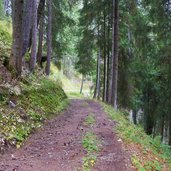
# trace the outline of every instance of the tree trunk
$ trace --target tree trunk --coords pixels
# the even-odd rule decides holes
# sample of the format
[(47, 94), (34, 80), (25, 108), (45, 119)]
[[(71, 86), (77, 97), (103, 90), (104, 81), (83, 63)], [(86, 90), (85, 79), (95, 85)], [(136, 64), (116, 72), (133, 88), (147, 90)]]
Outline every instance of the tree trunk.
[(137, 122), (137, 111), (135, 110), (133, 110), (133, 122), (136, 126)]
[(49, 76), (50, 72), (50, 66), (51, 58), (52, 44), (52, 0), (49, 0), (48, 3), (48, 27), (47, 42), (47, 46), (48, 44), (47, 51), (47, 58), (46, 71), (46, 75)]
[(99, 51), (97, 57), (97, 70), (96, 74), (97, 72), (96, 79), (96, 85), (95, 89), (94, 96), (93, 98), (98, 99), (100, 99), (100, 73), (101, 59), (101, 48), (99, 48)]
[(107, 69), (108, 71), (107, 66), (107, 62), (106, 47), (106, 12), (104, 9), (104, 27), (103, 25), (104, 29), (104, 34), (103, 32), (104, 36), (104, 49), (103, 54), (104, 52), (103, 56), (104, 54), (104, 80), (103, 95), (103, 101), (106, 102), (107, 100), (107, 77), (108, 79), (107, 74)]
[(81, 84), (80, 93), (81, 95), (83, 93), (83, 89), (84, 81), (84, 75), (82, 73), (82, 80)]
[(165, 123), (164, 125), (165, 121), (164, 123), (165, 119), (164, 115), (162, 115), (161, 122), (161, 129), (160, 133), (161, 137), (161, 142), (163, 142), (164, 132), (164, 127)]
[(30, 66), (30, 71), (33, 72), (35, 68), (36, 63), (37, 47), (37, 4), (38, 6), (37, 0), (34, 0), (33, 3), (33, 15), (32, 22), (33, 20), (32, 35), (32, 44), (31, 51)]
[(152, 114), (153, 114), (151, 109), (150, 100), (151, 96), (149, 95), (151, 95), (149, 86), (146, 91), (147, 91), (145, 94), (145, 100), (146, 98), (144, 109), (144, 119), (145, 123), (144, 124), (146, 133), (149, 135), (152, 135), (155, 121)]
[[(21, 76), (22, 68), (22, 57), (21, 53), (22, 47), (22, 26), (23, 16), (24, 0), (14, 0), (16, 1), (12, 2), (12, 11), (13, 17), (12, 15), (13, 25), (13, 37), (12, 50), (10, 64), (11, 68), (15, 70), (17, 76)], [(19, 9), (21, 10), (18, 10)]]
[(117, 100), (118, 83), (118, 40), (119, 34), (118, 36), (119, 32), (119, 5), (118, 0), (113, 0), (113, 4), (114, 10), (113, 15), (114, 19), (113, 28), (113, 34), (112, 51), (113, 65), (112, 82), (112, 103), (113, 107), (117, 110), (117, 105), (118, 107)]
[(30, 33), (32, 25), (32, 16), (33, 10), (32, 12), (33, 5), (33, 1), (27, 0), (26, 0), (25, 11), (24, 10), (25, 15), (23, 19), (23, 42), (22, 53), (22, 57), (24, 56), (27, 51), (29, 44), (30, 37)]
[(43, 15), (44, 17), (45, 7), (45, 0), (40, 0), (39, 3), (37, 13), (37, 24), (38, 26), (41, 19)]
[(171, 147), (171, 115), (170, 113), (169, 120), (169, 144)]
[(44, 26), (44, 12), (45, 4), (45, 0), (41, 0), (40, 3), (44, 3), (41, 5), (43, 5), (42, 10), (42, 15), (38, 17), (40, 17), (40, 20), (39, 31), (39, 35), (38, 50), (37, 57), (39, 66), (41, 66), (42, 52), (43, 44), (42, 46), (43, 40)]
[[(108, 17), (108, 23), (107, 36), (108, 40), (107, 49), (107, 78), (108, 76), (107, 81), (107, 101), (110, 105), (111, 101), (111, 58), (110, 53), (111, 49), (110, 48), (111, 44), (110, 37), (111, 21), (111, 17), (109, 15)], [(110, 5), (109, 3), (108, 9), (110, 12)]]

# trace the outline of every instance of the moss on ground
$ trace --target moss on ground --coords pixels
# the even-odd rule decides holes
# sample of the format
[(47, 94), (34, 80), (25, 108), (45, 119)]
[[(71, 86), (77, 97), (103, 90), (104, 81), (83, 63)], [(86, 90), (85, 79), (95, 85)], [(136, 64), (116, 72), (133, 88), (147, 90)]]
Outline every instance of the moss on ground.
[[(61, 87), (59, 82), (55, 81), (45, 78), (38, 79), (37, 77), (33, 76), (29, 76), (27, 79), (26, 77), (22, 83), (21, 82), (22, 91), (21, 95), (16, 96), (11, 96), (10, 98), (6, 98), (0, 102), (0, 152), (5, 151), (7, 145), (12, 145), (18, 147), (20, 147), (25, 139), (37, 128), (41, 127), (44, 120), (52, 116), (59, 114), (59, 110), (60, 111), (65, 108), (68, 103), (66, 95)], [(10, 106), (9, 102), (12, 102), (14, 106)]]

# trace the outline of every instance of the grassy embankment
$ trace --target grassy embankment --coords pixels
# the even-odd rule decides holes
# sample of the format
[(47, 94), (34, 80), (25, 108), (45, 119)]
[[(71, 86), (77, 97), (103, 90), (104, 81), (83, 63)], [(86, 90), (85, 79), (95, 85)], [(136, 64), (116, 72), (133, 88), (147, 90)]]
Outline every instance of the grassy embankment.
[[(38, 79), (33, 76), (25, 79), (25, 83), (20, 83), (21, 89), (21, 94), (17, 95), (11, 94), (11, 93), (4, 95), (0, 103), (0, 137), (3, 142), (9, 145), (13, 145), (19, 147), (20, 147), (24, 140), (37, 128), (41, 127), (44, 120), (45, 120), (51, 116), (57, 115), (61, 110), (65, 108), (67, 103), (66, 96), (60, 85), (52, 80), (45, 78)], [(0, 150), (4, 150), (2, 145)]]
[(153, 138), (147, 135), (144, 131), (142, 127), (138, 125), (134, 125), (134, 124), (130, 122), (126, 115), (123, 114), (125, 113), (113, 111), (113, 108), (107, 105), (103, 104), (105, 112), (108, 114), (109, 118), (117, 122), (117, 126), (116, 126), (115, 130), (118, 134), (118, 137), (122, 139), (125, 149), (128, 150), (131, 155), (131, 160), (133, 164), (137, 169), (139, 171), (170, 171), (171, 169), (171, 151), (169, 146), (161, 143), (160, 139), (162, 139), (159, 137)]

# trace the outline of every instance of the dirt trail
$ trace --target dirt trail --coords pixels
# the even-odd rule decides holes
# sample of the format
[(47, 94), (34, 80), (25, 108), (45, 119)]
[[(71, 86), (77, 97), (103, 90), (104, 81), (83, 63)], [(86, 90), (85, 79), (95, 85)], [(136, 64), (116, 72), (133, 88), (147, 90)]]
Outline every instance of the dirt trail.
[(24, 146), (18, 150), (14, 151), (13, 154), (7, 154), (3, 156), (3, 159), (0, 159), (0, 171), (80, 171), (83, 164), (82, 160), (86, 155), (86, 150), (82, 146), (81, 142), (83, 134), (89, 129), (84, 123), (85, 119), (90, 113), (94, 115), (96, 119), (96, 123), (93, 127), (93, 130), (102, 141), (102, 146), (101, 150), (98, 155), (96, 164), (92, 170), (97, 171), (130, 171), (135, 170), (130, 166), (129, 156), (122, 148), (122, 144), (118, 140), (113, 130), (115, 123), (107, 118), (101, 106), (97, 103), (93, 101), (79, 100), (72, 100), (70, 107), (61, 115), (51, 120), (46, 122), (43, 128), (34, 133), (28, 140)]

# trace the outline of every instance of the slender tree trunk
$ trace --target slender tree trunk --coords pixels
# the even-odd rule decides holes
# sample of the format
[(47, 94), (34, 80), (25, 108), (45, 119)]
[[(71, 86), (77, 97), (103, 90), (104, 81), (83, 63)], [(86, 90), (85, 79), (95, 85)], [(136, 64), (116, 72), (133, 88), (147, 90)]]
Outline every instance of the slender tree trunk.
[(106, 102), (107, 100), (107, 77), (108, 79), (107, 74), (107, 70), (108, 70), (107, 66), (107, 62), (106, 47), (106, 12), (104, 9), (104, 27), (103, 25), (104, 29), (104, 34), (103, 32), (104, 36), (104, 52), (103, 50), (104, 56), (104, 82), (103, 97), (103, 101)]
[(37, 47), (37, 7), (38, 3), (37, 0), (34, 0), (33, 3), (33, 17), (32, 22), (33, 20), (32, 35), (32, 44), (31, 51), (30, 66), (30, 71), (33, 72), (35, 68), (36, 63)]
[(112, 103), (113, 107), (117, 110), (117, 105), (118, 107), (117, 100), (118, 83), (118, 40), (119, 34), (118, 36), (119, 32), (119, 4), (118, 0), (113, 0), (114, 11), (113, 14), (114, 18), (113, 29), (113, 35), (112, 50), (113, 66), (112, 83)]
[(170, 113), (169, 120), (169, 144), (171, 147), (171, 115)]
[[(110, 49), (111, 44), (110, 37), (110, 33), (111, 25), (110, 20), (111, 22), (111, 18), (109, 15), (108, 19), (108, 23), (107, 36), (108, 40), (107, 49), (107, 78), (108, 76), (107, 81), (107, 101), (110, 105), (111, 101), (111, 64)], [(110, 12), (110, 3), (108, 8), (109, 10)]]
[(97, 72), (96, 79), (96, 85), (94, 94), (94, 98), (96, 99), (100, 99), (100, 73), (101, 59), (101, 49), (99, 46), (99, 51), (97, 57), (97, 69), (96, 74)]
[[(168, 116), (169, 124), (169, 144), (171, 147), (171, 114), (170, 112)], [(168, 72), (169, 74), (168, 83), (168, 87), (170, 87), (171, 83), (171, 58), (169, 58), (169, 64), (168, 62), (169, 66), (168, 70), (169, 68)], [(168, 111), (171, 111), (171, 103), (168, 104), (170, 104), (169, 108), (170, 110)], [(171, 92), (171, 91), (170, 90), (170, 92)]]
[(137, 111), (135, 110), (133, 110), (133, 122), (136, 126), (137, 122)]
[(38, 51), (37, 56), (39, 66), (41, 66), (42, 53), (43, 45), (42, 46), (43, 40), (44, 26), (44, 12), (45, 4), (45, 0), (41, 0), (40, 3), (44, 3), (42, 5), (42, 15), (40, 17), (39, 34)]
[(153, 127), (152, 137), (155, 138), (157, 133), (156, 131), (157, 127), (157, 121), (155, 121)]
[(107, 77), (108, 79), (107, 72), (108, 68), (107, 67), (107, 57), (105, 54), (104, 63), (104, 86), (103, 99), (104, 102), (107, 102)]
[(32, 25), (32, 15), (33, 11), (32, 10), (33, 6), (33, 2), (34, 1), (26, 0), (25, 11), (24, 10), (25, 15), (23, 19), (23, 42), (22, 53), (22, 57), (24, 56), (27, 51), (29, 45), (30, 33)]
[(164, 120), (165, 122), (164, 114), (161, 119), (161, 132), (160, 130), (161, 138), (161, 143), (163, 141), (164, 133), (164, 122), (165, 124)]
[(52, 48), (52, 0), (49, 0), (48, 3), (48, 27), (47, 42), (47, 46), (48, 44), (47, 51), (47, 58), (46, 71), (46, 75), (49, 76), (50, 72), (50, 67)]
[(149, 135), (152, 135), (154, 126), (155, 120), (153, 116), (153, 113), (152, 112), (150, 103), (151, 97), (150, 87), (148, 85), (147, 91), (146, 89), (145, 97), (146, 101), (145, 102), (144, 113), (145, 125), (144, 123), (146, 133)]
[(113, 86), (113, 76), (114, 64), (113, 66), (114, 60), (114, 53), (115, 45), (114, 47), (115, 43), (114, 45), (115, 39), (114, 40), (115, 34), (115, 0), (112, 0), (112, 19), (111, 17), (112, 23), (111, 22), (112, 28), (112, 44), (111, 55), (111, 59), (107, 60), (109, 61), (110, 68), (109, 75), (109, 81), (108, 96), (109, 96), (108, 99), (108, 103), (112, 105), (113, 91), (112, 92)]
[(37, 24), (39, 27), (39, 23), (42, 17), (43, 15), (44, 17), (45, 7), (45, 0), (39, 0), (39, 3), (37, 13)]
[(84, 75), (82, 73), (82, 80), (81, 84), (80, 93), (81, 95), (83, 93), (83, 89), (84, 81)]
[[(14, 68), (16, 71), (17, 76), (21, 76), (22, 68), (22, 57), (21, 53), (22, 47), (22, 26), (23, 16), (24, 0), (14, 0), (16, 1), (12, 2), (12, 11), (13, 17), (12, 15), (13, 23), (13, 37), (12, 50), (10, 64), (11, 68)], [(21, 10), (18, 10), (19, 9)]]

